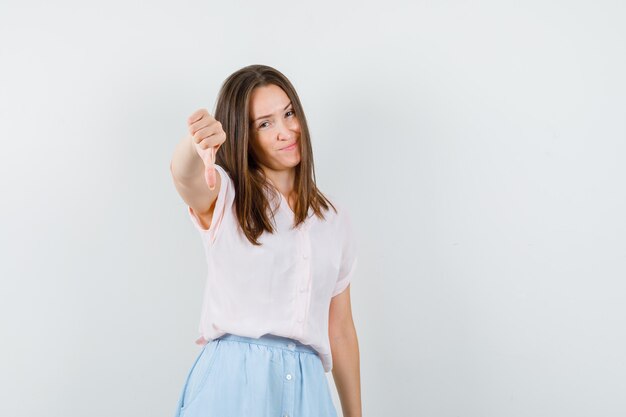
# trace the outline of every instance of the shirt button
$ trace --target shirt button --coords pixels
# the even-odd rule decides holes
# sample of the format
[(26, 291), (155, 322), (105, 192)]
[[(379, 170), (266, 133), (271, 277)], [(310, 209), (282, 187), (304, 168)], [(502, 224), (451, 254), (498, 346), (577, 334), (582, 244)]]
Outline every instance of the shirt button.
[(306, 287), (302, 287), (301, 289), (300, 287), (300, 292), (306, 292), (307, 290), (307, 288)]
[(298, 318), (297, 321), (298, 323), (302, 323), (303, 321), (303, 319), (302, 318)]
[(288, 345), (289, 349), (295, 349), (295, 344), (293, 343), (289, 343)]
[(308, 257), (309, 256), (305, 253), (303, 253), (302, 256), (303, 259), (307, 259)]
[(291, 374), (287, 374), (286, 377), (287, 380), (291, 380), (292, 379), (292, 375)]

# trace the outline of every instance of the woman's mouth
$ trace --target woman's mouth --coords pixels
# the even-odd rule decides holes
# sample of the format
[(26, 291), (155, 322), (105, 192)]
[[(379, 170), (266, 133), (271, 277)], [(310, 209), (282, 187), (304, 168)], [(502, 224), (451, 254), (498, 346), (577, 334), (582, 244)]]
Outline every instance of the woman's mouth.
[(296, 148), (297, 142), (294, 142), (293, 144), (287, 147), (280, 149), (283, 151), (287, 151), (294, 150)]

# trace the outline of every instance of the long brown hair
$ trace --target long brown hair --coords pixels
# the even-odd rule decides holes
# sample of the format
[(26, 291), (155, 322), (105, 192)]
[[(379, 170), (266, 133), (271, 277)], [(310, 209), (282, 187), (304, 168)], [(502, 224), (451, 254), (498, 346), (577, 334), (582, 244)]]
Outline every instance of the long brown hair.
[(221, 124), (227, 136), (226, 140), (220, 147), (216, 155), (216, 164), (220, 165), (231, 177), (235, 186), (235, 201), (237, 218), (242, 229), (249, 241), (255, 245), (260, 245), (257, 239), (265, 231), (273, 233), (274, 229), (267, 212), (270, 205), (265, 192), (278, 193), (265, 176), (251, 149), (250, 141), (251, 137), (249, 107), (251, 95), (255, 88), (272, 84), (281, 88), (291, 100), (295, 114), (301, 128), (299, 144), (301, 159), (295, 170), (294, 192), (296, 196), (294, 227), (299, 225), (307, 218), (309, 207), (317, 217), (325, 219), (321, 209), (328, 210), (330, 204), (337, 213), (335, 206), (318, 190), (315, 181), (314, 163), (309, 131), (305, 115), (297, 93), (289, 80), (280, 71), (265, 65), (250, 65), (236, 71), (225, 80), (219, 92), (214, 116)]

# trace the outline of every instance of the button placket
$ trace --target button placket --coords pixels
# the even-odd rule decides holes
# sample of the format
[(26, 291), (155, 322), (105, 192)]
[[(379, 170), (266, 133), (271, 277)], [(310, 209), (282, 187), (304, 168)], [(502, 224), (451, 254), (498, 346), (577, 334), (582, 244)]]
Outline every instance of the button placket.
[[(299, 233), (301, 244), (301, 254), (303, 266), (302, 276), (298, 283), (299, 287), (298, 296), (298, 308), (296, 320), (299, 325), (303, 324), (305, 320), (306, 314), (309, 304), (310, 296), (306, 294), (309, 290), (311, 270), (310, 259), (310, 248), (311, 248), (307, 225), (304, 223), (300, 228)], [(302, 332), (302, 326), (297, 330), (301, 334)]]
[(302, 225), (302, 229), (299, 231), (302, 244), (301, 249), (301, 257), (303, 265), (304, 274), (302, 279), (299, 283), (299, 293), (306, 293), (308, 289), (308, 284), (310, 272), (309, 250), (309, 242), (307, 230), (306, 225)]
[(282, 404), (283, 415), (289, 416), (293, 416), (295, 405), (296, 386), (293, 380), (296, 375), (296, 369), (297, 365), (296, 356), (293, 352), (288, 352), (284, 354), (285, 373), (284, 375), (283, 388), (284, 392)]

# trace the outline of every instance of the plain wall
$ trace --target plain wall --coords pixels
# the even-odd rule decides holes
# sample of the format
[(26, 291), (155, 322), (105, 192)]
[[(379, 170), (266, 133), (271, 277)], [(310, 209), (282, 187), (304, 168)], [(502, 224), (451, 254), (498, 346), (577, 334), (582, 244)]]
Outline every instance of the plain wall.
[[(319, 188), (342, 199), (352, 212), (359, 241), (359, 271), (351, 285), (353, 312), (359, 338), (364, 416), (503, 417), (626, 416), (626, 194), (624, 183), (626, 176), (626, 4), (621, 1), (550, 1), (222, 2), (114, 2), (3, 1), (0, 7), (0, 178), (2, 189), (0, 248), (0, 368), (0, 415), (64, 417), (172, 416), (182, 384), (199, 348), (194, 343), (206, 270), (201, 241), (171, 180), (169, 164), (176, 143), (186, 134), (186, 118), (200, 106), (213, 111), (219, 86), (229, 74), (246, 65), (260, 63), (276, 67), (291, 80), (300, 95), (311, 130)], [(340, 407), (331, 374), (327, 374), (339, 413)]]

